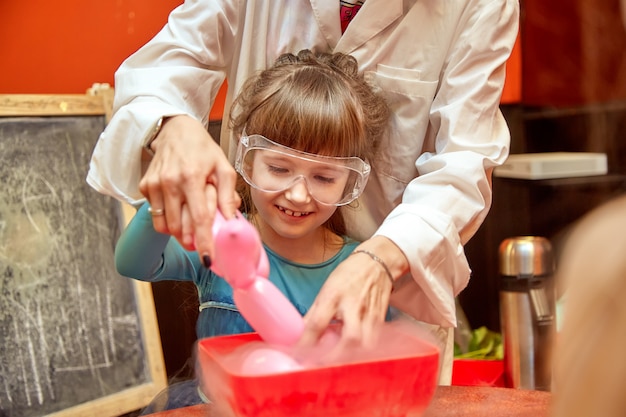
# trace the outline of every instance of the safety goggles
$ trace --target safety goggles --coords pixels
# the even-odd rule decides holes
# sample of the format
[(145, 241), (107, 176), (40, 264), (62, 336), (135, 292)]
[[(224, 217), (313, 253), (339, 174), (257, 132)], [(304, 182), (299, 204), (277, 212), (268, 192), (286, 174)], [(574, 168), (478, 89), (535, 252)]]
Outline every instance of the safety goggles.
[(339, 206), (347, 204), (356, 199), (362, 192), (366, 184), (371, 169), (368, 163), (357, 157), (336, 157), (322, 156), (296, 150), (274, 142), (261, 135), (253, 135), (247, 136), (244, 132), (239, 142), (236, 155), (235, 168), (250, 186), (261, 191), (272, 193), (284, 192), (292, 187), (299, 181), (304, 181), (312, 198), (323, 204)]

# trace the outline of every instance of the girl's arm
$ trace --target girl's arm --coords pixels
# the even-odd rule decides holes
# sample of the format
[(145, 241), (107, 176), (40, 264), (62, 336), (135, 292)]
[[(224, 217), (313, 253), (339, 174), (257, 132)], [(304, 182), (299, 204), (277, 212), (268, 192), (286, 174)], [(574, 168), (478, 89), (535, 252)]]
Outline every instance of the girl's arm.
[(140, 208), (120, 237), (115, 248), (115, 263), (117, 271), (124, 276), (145, 281), (178, 280), (193, 280), (200, 267), (198, 257), (195, 253), (184, 250), (176, 240), (167, 235), (159, 233), (154, 230), (151, 216), (148, 210), (149, 204), (144, 204)]

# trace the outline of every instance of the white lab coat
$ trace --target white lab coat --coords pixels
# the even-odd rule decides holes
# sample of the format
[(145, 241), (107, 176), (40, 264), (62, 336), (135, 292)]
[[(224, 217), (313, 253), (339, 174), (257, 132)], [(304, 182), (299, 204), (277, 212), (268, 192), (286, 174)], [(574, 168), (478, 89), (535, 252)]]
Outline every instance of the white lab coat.
[[(141, 174), (140, 150), (160, 117), (187, 113), (206, 123), (209, 110), (224, 79), (228, 79), (226, 111), (245, 80), (254, 72), (271, 66), (281, 53), (310, 49), (316, 52), (345, 52), (354, 56), (369, 80), (382, 90), (393, 112), (390, 132), (384, 139), (358, 211), (347, 215), (351, 234), (362, 239), (374, 234), (387, 236), (401, 248), (411, 263), (411, 275), (401, 279), (392, 295), (392, 304), (420, 321), (448, 328), (456, 325), (454, 297), (466, 286), (471, 272), (462, 248), (483, 221), (491, 203), (491, 170), (507, 158), (510, 138), (508, 127), (498, 108), (505, 77), (505, 66), (518, 32), (519, 0), (367, 0), (343, 35), (339, 25), (339, 0), (187, 0), (170, 15), (168, 24), (146, 45), (126, 60), (116, 73), (114, 116), (101, 136), (94, 151), (87, 182), (98, 191), (135, 204), (144, 199), (137, 188)], [(225, 123), (222, 132), (222, 146), (232, 160), (232, 139)]]

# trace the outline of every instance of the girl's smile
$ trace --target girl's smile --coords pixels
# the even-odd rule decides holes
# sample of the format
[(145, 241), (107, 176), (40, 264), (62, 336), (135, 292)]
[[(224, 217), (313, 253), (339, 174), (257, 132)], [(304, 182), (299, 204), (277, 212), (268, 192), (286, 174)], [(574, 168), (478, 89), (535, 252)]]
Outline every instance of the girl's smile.
[(300, 217), (307, 216), (312, 212), (309, 212), (293, 211), (281, 206), (277, 205), (276, 206), (277, 208), (289, 216), (296, 217)]
[(258, 228), (263, 242), (275, 252), (288, 259), (296, 260), (300, 262), (313, 264), (321, 262), (325, 256), (333, 252), (323, 249), (327, 243), (324, 224), (338, 208), (336, 206), (322, 205), (311, 199), (304, 184), (294, 186), (292, 190), (276, 193), (270, 193), (251, 188), (251, 196), (257, 210), (254, 221)]

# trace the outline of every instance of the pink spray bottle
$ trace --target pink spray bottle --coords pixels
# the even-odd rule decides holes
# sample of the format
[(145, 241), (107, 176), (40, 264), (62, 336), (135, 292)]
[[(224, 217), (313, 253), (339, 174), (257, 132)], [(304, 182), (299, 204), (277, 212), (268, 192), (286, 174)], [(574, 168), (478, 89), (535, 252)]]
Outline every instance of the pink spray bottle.
[(215, 247), (215, 258), (211, 269), (226, 280), (233, 287), (234, 301), (243, 316), (251, 326), (267, 343), (291, 347), (301, 336), (304, 326), (303, 318), (287, 298), (275, 286), (268, 278), (269, 272), (269, 263), (258, 233), (252, 224), (238, 211), (233, 219), (226, 220), (218, 210), (213, 228)]

